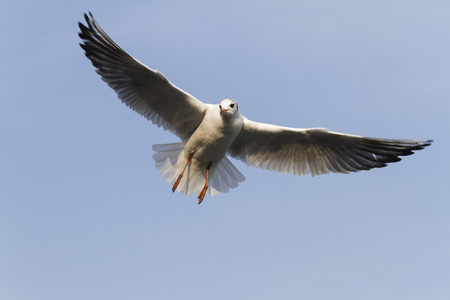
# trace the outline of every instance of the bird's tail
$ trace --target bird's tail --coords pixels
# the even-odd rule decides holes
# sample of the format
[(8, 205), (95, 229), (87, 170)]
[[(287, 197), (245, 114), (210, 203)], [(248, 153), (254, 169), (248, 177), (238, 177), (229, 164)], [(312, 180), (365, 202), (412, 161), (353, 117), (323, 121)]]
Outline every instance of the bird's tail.
[[(152, 156), (155, 161), (155, 165), (166, 179), (169, 184), (173, 185), (185, 167), (187, 160), (184, 153), (185, 143), (181, 142), (180, 143), (160, 144), (153, 145), (153, 149), (156, 153)], [(245, 180), (244, 176), (225, 156), (220, 162), (211, 166), (208, 183), (209, 184), (208, 195), (216, 195), (220, 193), (226, 193), (232, 188), (238, 187), (239, 183)], [(199, 166), (193, 159), (186, 169), (184, 175), (177, 188), (177, 191), (190, 195), (192, 194), (197, 195), (202, 189), (205, 183), (206, 173), (206, 167)]]

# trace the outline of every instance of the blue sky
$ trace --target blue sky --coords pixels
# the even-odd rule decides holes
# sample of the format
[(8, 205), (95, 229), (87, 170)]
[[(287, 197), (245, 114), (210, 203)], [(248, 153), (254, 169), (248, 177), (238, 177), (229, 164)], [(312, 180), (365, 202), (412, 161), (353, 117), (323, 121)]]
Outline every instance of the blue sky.
[[(444, 1), (72, 1), (3, 1), (0, 13), (0, 139), (0, 299), (408, 299), (448, 299), (450, 292), (450, 188), (448, 170), (450, 94), (450, 3)], [(215, 103), (227, 97), (237, 100), (243, 115), (256, 121), (296, 127), (326, 127), (336, 131), (374, 137), (436, 140), (432, 146), (388, 167), (349, 175), (334, 174), (315, 177), (298, 177), (246, 167), (242, 162), (232, 161), (248, 179), (232, 192), (207, 199), (198, 207), (196, 198), (174, 193), (153, 165), (151, 145), (178, 141), (175, 136), (160, 129), (125, 107), (99, 78), (79, 46), (77, 23), (89, 9), (108, 34), (131, 55), (166, 75), (172, 82), (204, 102)]]

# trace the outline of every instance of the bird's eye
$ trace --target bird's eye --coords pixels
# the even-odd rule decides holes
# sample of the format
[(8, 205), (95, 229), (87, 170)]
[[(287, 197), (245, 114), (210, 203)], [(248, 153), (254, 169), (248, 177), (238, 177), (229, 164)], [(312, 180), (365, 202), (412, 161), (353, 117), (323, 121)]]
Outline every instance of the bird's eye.
[(219, 108), (222, 109), (221, 105), (219, 105)]
[(234, 106), (233, 102), (231, 105), (230, 103), (230, 108), (233, 108)]

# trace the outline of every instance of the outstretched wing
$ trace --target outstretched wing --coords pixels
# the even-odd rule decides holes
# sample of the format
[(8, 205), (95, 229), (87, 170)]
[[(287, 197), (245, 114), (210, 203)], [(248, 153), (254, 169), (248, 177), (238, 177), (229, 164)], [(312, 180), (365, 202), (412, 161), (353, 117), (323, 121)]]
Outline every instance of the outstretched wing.
[(241, 160), (247, 164), (254, 167), (299, 175), (306, 175), (310, 173), (314, 176), (332, 172), (337, 173), (347, 173), (383, 167), (388, 163), (400, 161), (399, 156), (412, 155), (414, 150), (419, 150), (431, 144), (432, 140), (398, 140), (370, 138), (333, 132), (318, 128), (306, 129), (299, 129), (259, 123), (245, 119), (242, 129), (228, 151), (230, 155)]
[(159, 127), (162, 126), (165, 130), (169, 130), (183, 140), (187, 140), (198, 126), (203, 118), (207, 105), (173, 85), (159, 72), (149, 68), (122, 50), (101, 28), (91, 14), (84, 16), (87, 23), (87, 27), (79, 22), (80, 31), (79, 35), (83, 42), (80, 46), (85, 50), (85, 54), (96, 68), (96, 71), (109, 86), (116, 91), (119, 97), (128, 107), (150, 120)]

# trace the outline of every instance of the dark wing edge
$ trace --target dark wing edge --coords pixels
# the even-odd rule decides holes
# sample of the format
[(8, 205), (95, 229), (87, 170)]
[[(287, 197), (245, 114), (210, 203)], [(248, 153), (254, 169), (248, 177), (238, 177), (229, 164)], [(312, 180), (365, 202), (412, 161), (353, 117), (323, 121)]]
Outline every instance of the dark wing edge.
[(84, 16), (87, 26), (79, 22), (78, 24), (81, 31), (79, 35), (83, 42), (79, 44), (85, 52), (86, 57), (91, 61), (97, 72), (101, 77), (117, 94), (120, 100), (133, 110), (151, 121), (156, 125), (177, 135), (183, 140), (187, 140), (200, 123), (203, 118), (207, 105), (172, 84), (159, 72), (149, 68), (128, 54), (111, 39), (98, 24), (90, 12)]
[(370, 138), (333, 132), (318, 128), (306, 129), (298, 129), (259, 123), (246, 120), (242, 130), (228, 151), (229, 155), (240, 160), (253, 167), (298, 175), (305, 175), (309, 174), (313, 176), (331, 173), (348, 173), (384, 167), (389, 163), (397, 162), (401, 160), (400, 156), (407, 156), (430, 145), (433, 140), (402, 140)]

